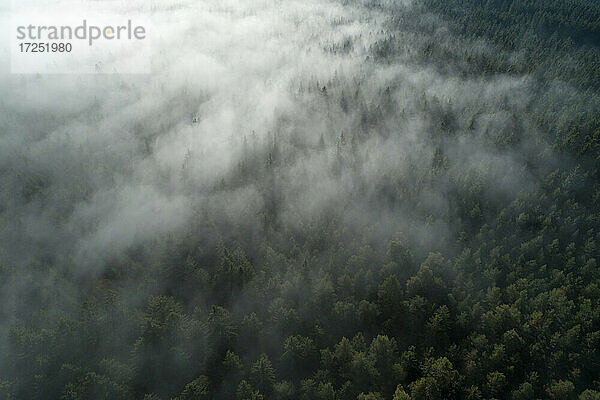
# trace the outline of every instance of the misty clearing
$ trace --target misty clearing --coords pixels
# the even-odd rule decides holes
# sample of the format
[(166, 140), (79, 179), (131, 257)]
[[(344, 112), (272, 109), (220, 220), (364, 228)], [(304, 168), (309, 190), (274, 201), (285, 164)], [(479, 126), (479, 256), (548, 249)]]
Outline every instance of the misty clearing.
[[(3, 63), (0, 78), (0, 399), (230, 399), (241, 400), (600, 399), (600, 112), (600, 3), (586, 0), (426, 0), (169, 0), (148, 2), (139, 0), (120, 4), (121, 12), (147, 12), (152, 39), (151, 75), (103, 74), (11, 74)], [(9, 7), (1, 5), (0, 23), (10, 19)]]

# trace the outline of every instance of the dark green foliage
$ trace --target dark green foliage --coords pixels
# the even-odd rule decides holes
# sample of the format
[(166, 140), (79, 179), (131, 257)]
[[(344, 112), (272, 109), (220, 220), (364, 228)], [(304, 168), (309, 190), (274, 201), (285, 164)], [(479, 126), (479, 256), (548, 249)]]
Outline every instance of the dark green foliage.
[[(259, 193), (260, 212), (248, 211), (247, 220), (205, 215), (201, 207), (184, 232), (158, 237), (107, 264), (101, 275), (88, 280), (74, 276), (50, 262), (32, 261), (31, 276), (22, 279), (12, 318), (7, 318), (7, 343), (0, 344), (12, 362), (0, 380), (1, 399), (158, 399), (316, 400), (561, 399), (598, 400), (600, 395), (600, 125), (597, 109), (600, 85), (600, 7), (596, 1), (426, 0), (408, 11), (393, 1), (366, 1), (363, 7), (386, 11), (389, 27), (369, 50), (369, 61), (386, 65), (402, 54), (410, 66), (434, 68), (443, 77), (454, 75), (473, 80), (528, 75), (534, 98), (520, 105), (500, 94), (486, 115), (469, 105), (456, 114), (451, 101), (432, 96), (410, 99), (430, 133), (426, 168), (411, 162), (365, 179), (357, 166), (370, 160), (358, 150), (359, 144), (397, 133), (383, 122), (404, 119), (406, 111), (397, 106), (398, 88), (384, 88), (366, 102), (363, 88), (315, 82), (317, 100), (353, 120), (352, 131), (335, 129), (299, 152), (331, 155), (320, 174), (354, 179), (344, 202), (334, 204), (313, 218), (290, 223), (280, 218), (282, 205), (274, 177), (286, 161), (293, 165), (295, 153), (278, 147), (273, 137), (267, 153), (253, 152), (245, 138), (243, 159), (236, 173), (219, 179), (218, 193), (232, 196), (236, 189), (250, 187)], [(453, 149), (457, 142), (478, 142), (491, 158), (518, 160), (515, 175), (527, 183), (502, 180), (506, 172), (459, 163), (470, 156)], [(442, 15), (450, 33), (467, 42), (484, 39), (488, 49), (462, 48), (440, 39), (426, 16)], [(45, 191), (42, 177), (24, 181), (23, 196), (28, 200)], [(326, 49), (333, 54), (348, 54), (358, 44), (349, 39)], [(418, 38), (415, 52), (403, 54), (402, 32)], [(18, 274), (15, 268), (0, 266), (2, 285)], [(558, 96), (566, 82), (578, 91), (576, 96)], [(491, 119), (502, 115), (502, 129), (494, 129)], [(444, 207), (428, 207), (440, 197), (445, 199)], [(376, 225), (397, 218), (403, 221), (381, 227)]]

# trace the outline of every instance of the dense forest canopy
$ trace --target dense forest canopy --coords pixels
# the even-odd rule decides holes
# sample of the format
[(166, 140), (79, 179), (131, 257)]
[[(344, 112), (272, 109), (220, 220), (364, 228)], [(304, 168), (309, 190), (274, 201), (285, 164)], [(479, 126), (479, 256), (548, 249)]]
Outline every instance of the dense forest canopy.
[(0, 75), (0, 399), (232, 399), (241, 400), (600, 399), (600, 99), (600, 3), (592, 0), (398, 0), (220, 1), (164, 0), (148, 6), (162, 34), (155, 40), (152, 76), (97, 75), (88, 76)]

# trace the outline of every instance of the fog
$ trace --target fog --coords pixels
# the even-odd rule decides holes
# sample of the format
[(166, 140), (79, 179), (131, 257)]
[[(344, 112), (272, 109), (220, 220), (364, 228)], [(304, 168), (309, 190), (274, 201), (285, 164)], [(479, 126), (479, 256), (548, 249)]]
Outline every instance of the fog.
[[(540, 88), (535, 75), (473, 75), (454, 59), (431, 61), (422, 55), (431, 41), (453, 53), (490, 54), (496, 50), (483, 40), (474, 43), (452, 36), (441, 16), (430, 14), (416, 1), (376, 1), (172, 0), (149, 3), (140, 1), (128, 2), (121, 12), (146, 12), (152, 42), (151, 75), (10, 75), (6, 64), (0, 77), (0, 222), (1, 264), (18, 272), (2, 287), (3, 319), (9, 325), (18, 303), (20, 283), (34, 277), (41, 264), (58, 266), (73, 278), (73, 288), (61, 288), (61, 308), (75, 307), (77, 282), (99, 280), (106, 268), (140, 246), (159, 251), (158, 241), (194, 234), (199, 242), (214, 244), (237, 241), (251, 254), (275, 231), (299, 232), (330, 217), (342, 225), (348, 238), (365, 237), (384, 248), (388, 239), (399, 234), (420, 258), (430, 251), (450, 251), (459, 238), (457, 206), (473, 208), (472, 218), (482, 224), (497, 217), (494, 212), (537, 184), (540, 175), (555, 167), (550, 148), (526, 111), (540, 106), (540, 95), (557, 89)], [(506, 57), (519, 60), (519, 51)], [(476, 198), (487, 198), (485, 206)]]
[[(347, 218), (381, 218), (391, 233), (411, 221), (411, 209), (388, 219), (374, 191), (373, 181), (393, 173), (408, 181), (429, 168), (436, 146), (444, 146), (453, 171), (472, 170), (486, 177), (485, 190), (511, 192), (531, 179), (519, 171), (519, 156), (486, 147), (484, 135), (501, 135), (511, 112), (498, 109), (504, 105), (518, 109), (528, 104), (528, 78), (467, 79), (439, 74), (431, 65), (416, 65), (407, 57), (400, 56), (383, 64), (374, 60), (371, 49), (383, 37), (384, 13), (361, 5), (324, 2), (159, 2), (150, 6), (153, 34), (152, 76), (50, 76), (4, 75), (2, 79), (2, 208), (5, 221), (1, 239), (12, 262), (24, 262), (29, 256), (67, 254), (82, 268), (102, 262), (104, 257), (157, 235), (179, 230), (200, 203), (212, 208), (226, 207), (231, 212), (264, 206), (261, 193), (272, 190), (281, 194), (281, 219), (287, 223), (309, 219), (341, 201), (348, 208)], [(423, 200), (426, 212), (448, 216), (451, 211), (444, 197), (449, 188), (424, 189)], [(439, 127), (426, 109), (431, 104), (435, 112), (451, 114), (453, 136), (432, 139)], [(261, 182), (258, 176), (274, 148), (278, 151), (273, 182)], [(407, 54), (421, 38), (400, 28), (399, 34), (406, 34)], [(232, 177), (244, 160), (248, 176), (245, 182)], [(336, 175), (330, 171), (338, 156), (344, 165)], [(225, 194), (215, 188), (224, 177), (228, 188)], [(313, 153), (322, 136), (326, 149)], [(473, 124), (476, 134), (463, 135)], [(440, 217), (440, 230), (446, 221)]]

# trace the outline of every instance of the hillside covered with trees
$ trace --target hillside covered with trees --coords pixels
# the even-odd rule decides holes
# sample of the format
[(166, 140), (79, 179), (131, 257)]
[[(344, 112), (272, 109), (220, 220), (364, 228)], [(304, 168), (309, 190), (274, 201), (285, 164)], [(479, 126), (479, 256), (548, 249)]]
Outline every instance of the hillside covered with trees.
[[(600, 399), (600, 2), (589, 0), (416, 0), (409, 2), (383, 0), (297, 3), (268, 0), (259, 4), (206, 5), (208, 12), (192, 2), (180, 2), (157, 12), (202, 15), (184, 27), (191, 43), (184, 58), (159, 59), (156, 78), (93, 77), (59, 89), (80, 92), (78, 99), (60, 106), (32, 99), (38, 90), (58, 90), (47, 77), (2, 78), (0, 190), (0, 399), (280, 400)], [(196, 45), (215, 62), (188, 56)], [(236, 28), (218, 37), (220, 18)], [(193, 39), (204, 28), (215, 43)], [(113, 93), (106, 98), (94, 94), (97, 89)], [(215, 75), (202, 81), (203, 70)]]

